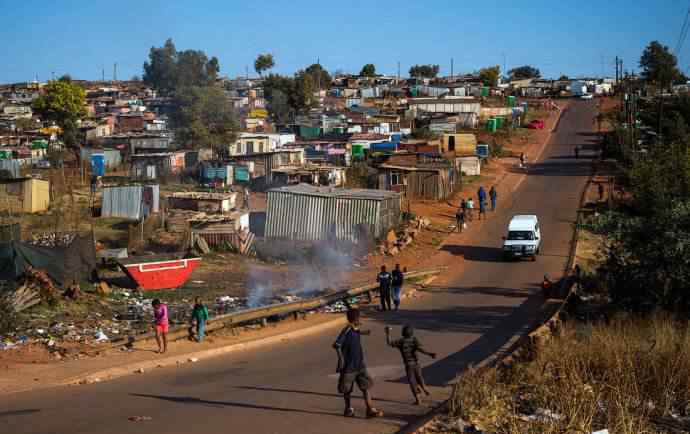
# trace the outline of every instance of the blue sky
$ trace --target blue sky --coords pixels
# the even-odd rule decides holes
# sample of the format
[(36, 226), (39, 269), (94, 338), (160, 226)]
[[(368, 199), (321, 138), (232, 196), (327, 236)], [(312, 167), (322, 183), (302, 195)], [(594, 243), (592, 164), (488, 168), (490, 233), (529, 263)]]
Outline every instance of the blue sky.
[[(613, 75), (613, 60), (616, 55), (623, 57), (626, 68), (636, 67), (643, 47), (654, 38), (674, 48), (690, 1), (665, 0), (547, 1), (424, 1), (354, 0), (338, 2), (295, 0), (286, 1), (230, 0), (176, 1), (140, 0), (136, 1), (62, 0), (55, 2), (31, 0), (0, 0), (0, 60), (0, 83), (26, 81), (38, 76), (41, 81), (66, 73), (81, 79), (99, 79), (104, 67), (106, 80), (112, 77), (114, 63), (118, 62), (118, 79), (140, 75), (150, 46), (160, 46), (170, 36), (179, 49), (200, 49), (219, 58), (222, 75), (237, 76), (248, 66), (253, 75), (253, 61), (258, 53), (269, 52), (275, 56), (277, 73), (291, 73), (318, 60), (330, 71), (358, 72), (364, 63), (374, 63), (379, 73), (395, 74), (399, 60), (403, 76), (414, 63), (439, 63), (443, 74), (450, 73), (450, 59), (454, 58), (455, 72), (470, 72), (484, 66), (506, 63), (508, 68), (530, 63), (539, 68), (544, 76), (572, 75), (601, 75), (603, 66), (608, 75)], [(680, 54), (681, 66), (685, 71), (690, 64), (690, 44), (689, 40)]]

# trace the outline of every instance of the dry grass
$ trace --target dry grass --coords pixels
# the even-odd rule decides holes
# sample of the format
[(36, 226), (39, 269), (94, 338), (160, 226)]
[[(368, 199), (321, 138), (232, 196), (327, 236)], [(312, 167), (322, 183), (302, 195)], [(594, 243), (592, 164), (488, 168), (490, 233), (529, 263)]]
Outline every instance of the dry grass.
[(690, 340), (687, 335), (686, 323), (679, 323), (662, 314), (647, 319), (616, 318), (608, 324), (585, 325), (572, 323), (564, 327), (560, 334), (540, 346), (533, 360), (514, 364), (508, 368), (487, 370), (483, 372), (469, 372), (462, 376), (454, 392), (450, 414), (471, 422), (484, 432), (497, 433), (589, 433), (606, 427), (612, 433), (622, 434), (690, 432)]

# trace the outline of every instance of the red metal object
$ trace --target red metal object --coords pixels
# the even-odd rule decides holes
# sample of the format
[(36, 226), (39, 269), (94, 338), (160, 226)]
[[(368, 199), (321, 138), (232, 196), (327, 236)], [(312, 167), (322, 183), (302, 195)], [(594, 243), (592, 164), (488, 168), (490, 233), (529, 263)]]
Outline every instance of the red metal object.
[(534, 129), (544, 129), (544, 125), (545, 125), (543, 120), (532, 120), (527, 126), (527, 128)]
[(168, 289), (176, 288), (184, 284), (189, 278), (192, 272), (201, 262), (201, 258), (196, 257), (192, 258), (168, 259), (157, 257), (132, 257), (125, 260), (120, 260), (120, 265), (127, 275), (134, 280), (141, 289), (149, 291), (151, 290)]

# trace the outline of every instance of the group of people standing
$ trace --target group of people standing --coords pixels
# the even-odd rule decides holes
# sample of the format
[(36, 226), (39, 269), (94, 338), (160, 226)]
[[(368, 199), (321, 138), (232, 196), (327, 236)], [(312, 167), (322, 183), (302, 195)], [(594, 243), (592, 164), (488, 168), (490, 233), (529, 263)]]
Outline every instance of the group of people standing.
[[(473, 221), (475, 205), (474, 201), (471, 197), (466, 200), (463, 198), (456, 213), (456, 227), (458, 232), (461, 232), (466, 227), (467, 221)], [(480, 186), (477, 192), (477, 196), (479, 211), (478, 219), (486, 218), (487, 196), (487, 193), (483, 186)], [(489, 190), (488, 195), (491, 205), (491, 210), (495, 212), (498, 194), (494, 185)]]
[(402, 288), (404, 280), (404, 273), (406, 270), (400, 270), (400, 264), (396, 264), (394, 269), (390, 274), (387, 270), (385, 265), (381, 266), (381, 270), (377, 277), (377, 281), (379, 285), (379, 293), (382, 311), (393, 310), (393, 306), (396, 311), (399, 310)]

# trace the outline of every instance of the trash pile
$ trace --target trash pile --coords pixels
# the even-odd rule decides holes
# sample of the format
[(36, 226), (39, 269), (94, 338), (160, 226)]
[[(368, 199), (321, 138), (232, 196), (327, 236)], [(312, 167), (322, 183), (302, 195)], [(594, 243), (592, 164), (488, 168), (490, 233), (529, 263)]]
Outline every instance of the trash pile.
[(213, 310), (215, 315), (220, 315), (225, 314), (242, 309), (247, 308), (247, 298), (241, 297), (221, 296), (216, 299), (215, 309)]
[(416, 217), (415, 219), (411, 220), (409, 225), (398, 234), (394, 230), (390, 230), (387, 235), (384, 243), (379, 246), (379, 253), (383, 255), (397, 256), (401, 251), (401, 250), (410, 245), (422, 230), (430, 226), (431, 222), (427, 219), (422, 217)]
[(65, 247), (70, 245), (75, 239), (77, 234), (76, 233), (54, 232), (49, 232), (47, 233), (35, 233), (31, 235), (31, 239), (27, 241), (29, 244), (42, 247)]
[(362, 296), (358, 296), (356, 297), (352, 297), (348, 299), (342, 300), (337, 301), (322, 308), (320, 312), (327, 313), (342, 313), (347, 312), (350, 306), (358, 305), (360, 303)]

